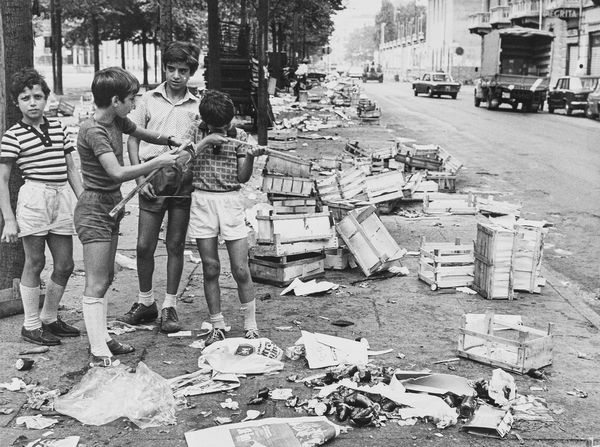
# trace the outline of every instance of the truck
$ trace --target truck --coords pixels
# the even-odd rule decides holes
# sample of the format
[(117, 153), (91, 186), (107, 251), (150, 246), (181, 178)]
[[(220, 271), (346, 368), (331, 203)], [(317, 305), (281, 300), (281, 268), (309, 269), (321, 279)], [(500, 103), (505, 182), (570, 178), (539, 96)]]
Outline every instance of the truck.
[(521, 103), (521, 110), (527, 112), (536, 112), (542, 109), (549, 90), (551, 58), (554, 35), (548, 31), (522, 27), (511, 27), (502, 29), (496, 29), (483, 36), (482, 49), (482, 61), (479, 80), (477, 80), (474, 92), (474, 106), (479, 107), (482, 102), (487, 103), (487, 108), (494, 111), (502, 104), (509, 104), (515, 111)]

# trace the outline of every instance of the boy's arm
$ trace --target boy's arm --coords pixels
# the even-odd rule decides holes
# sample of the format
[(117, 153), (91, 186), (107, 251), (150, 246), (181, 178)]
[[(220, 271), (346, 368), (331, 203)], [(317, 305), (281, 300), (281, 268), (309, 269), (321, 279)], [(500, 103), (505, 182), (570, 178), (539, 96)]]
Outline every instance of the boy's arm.
[(185, 142), (179, 138), (172, 136), (173, 135), (162, 134), (156, 131), (146, 129), (138, 126), (130, 135), (138, 139), (154, 144), (166, 146), (175, 146), (177, 147), (182, 145)]
[(67, 167), (67, 175), (68, 181), (77, 198), (80, 196), (83, 191), (83, 185), (81, 177), (79, 172), (74, 161), (71, 153), (67, 153), (69, 154), (65, 154), (65, 158)]
[(0, 163), (0, 211), (4, 221), (4, 225), (0, 239), (3, 242), (16, 242), (18, 239), (18, 227), (15, 216), (12, 210), (10, 202), (9, 181), (10, 175), (12, 168), (12, 163), (4, 163)]
[(113, 152), (104, 152), (97, 157), (106, 172), (113, 181), (120, 183), (134, 179), (137, 177), (148, 174), (156, 169), (174, 165), (177, 159), (178, 154), (170, 152), (164, 153), (145, 163), (131, 166), (121, 166)]

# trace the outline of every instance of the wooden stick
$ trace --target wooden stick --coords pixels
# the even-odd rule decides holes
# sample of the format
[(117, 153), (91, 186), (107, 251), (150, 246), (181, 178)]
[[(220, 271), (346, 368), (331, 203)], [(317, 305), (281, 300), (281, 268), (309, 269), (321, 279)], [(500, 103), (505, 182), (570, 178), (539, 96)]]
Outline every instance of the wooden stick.
[(139, 184), (131, 191), (109, 212), (109, 217), (114, 217), (143, 187), (151, 181), (154, 176), (158, 173), (161, 168), (157, 168), (149, 173), (144, 181)]
[(23, 237), (32, 235), (40, 232), (47, 231), (57, 228), (66, 224), (72, 222), (72, 218), (65, 218), (47, 225), (26, 231), (18, 233), (18, 239)]
[(249, 142), (236, 139), (227, 137), (229, 141), (240, 144), (255, 147), (259, 147), (263, 149), (265, 154), (267, 155), (274, 152), (279, 152), (272, 149), (270, 149), (266, 146), (262, 146), (258, 144), (251, 143)]

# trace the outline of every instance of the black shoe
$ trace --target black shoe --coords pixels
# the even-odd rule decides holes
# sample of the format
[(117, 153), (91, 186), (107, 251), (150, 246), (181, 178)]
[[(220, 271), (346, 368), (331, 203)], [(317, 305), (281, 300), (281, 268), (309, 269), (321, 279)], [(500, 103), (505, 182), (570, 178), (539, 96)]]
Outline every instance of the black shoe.
[(144, 305), (136, 302), (126, 314), (121, 317), (117, 318), (117, 320), (131, 325), (138, 325), (141, 323), (151, 322), (155, 321), (158, 316), (158, 312), (157, 307), (155, 302), (149, 306)]
[(182, 327), (179, 321), (178, 317), (175, 307), (167, 307), (161, 310), (160, 330), (163, 332), (170, 333), (181, 331)]
[(213, 328), (208, 334), (208, 335), (205, 341), (205, 346), (209, 346), (213, 343), (220, 341), (225, 340), (225, 334), (223, 330), (218, 328)]
[(57, 315), (57, 320), (54, 322), (46, 324), (47, 323), (42, 323), (42, 327), (48, 332), (58, 337), (76, 337), (80, 336), (80, 330), (77, 328), (66, 323)]
[(22, 338), (26, 341), (36, 344), (40, 345), (53, 346), (61, 344), (61, 340), (57, 337), (48, 331), (43, 327), (31, 330), (28, 330), (22, 327), (21, 334)]
[(125, 343), (121, 343), (114, 339), (112, 339), (106, 343), (112, 355), (122, 355), (131, 353), (135, 351), (134, 347), (130, 345)]

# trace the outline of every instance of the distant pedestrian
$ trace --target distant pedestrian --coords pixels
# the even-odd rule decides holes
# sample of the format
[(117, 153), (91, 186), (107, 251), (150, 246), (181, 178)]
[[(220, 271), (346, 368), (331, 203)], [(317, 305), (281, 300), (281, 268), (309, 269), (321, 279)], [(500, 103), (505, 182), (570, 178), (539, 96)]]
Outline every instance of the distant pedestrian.
[[(25, 68), (12, 75), (11, 95), (22, 115), (21, 120), (6, 131), (0, 144), (0, 208), (4, 221), (1, 241), (10, 243), (17, 242), (20, 233), (27, 233), (21, 238), (25, 254), (25, 261), (19, 287), (24, 311), (24, 323), (20, 334), (25, 341), (41, 345), (60, 345), (62, 337), (75, 337), (80, 335), (80, 331), (62, 320), (58, 314), (58, 308), (69, 278), (74, 268), (73, 255), (73, 210), (77, 196), (81, 194), (83, 189), (81, 179), (72, 156), (74, 149), (65, 129), (57, 120), (49, 120), (43, 115), (50, 90), (44, 78), (32, 68)], [(19, 191), (15, 217), (10, 205), (9, 178), (14, 165), (20, 169), (25, 182)], [(52, 273), (47, 283), (43, 309), (39, 312), (41, 275), (45, 265), (45, 252), (47, 244), (53, 259)]]
[(114, 263), (117, 247), (120, 221), (125, 213), (122, 209), (114, 218), (108, 213), (123, 199), (120, 190), (121, 183), (149, 173), (155, 169), (174, 165), (178, 156), (173, 153), (164, 153), (146, 163), (124, 167), (122, 134), (126, 133), (142, 140), (161, 145), (180, 146), (182, 141), (176, 137), (137, 127), (127, 116), (134, 107), (134, 98), (139, 89), (139, 82), (132, 74), (118, 67), (111, 67), (96, 72), (91, 88), (97, 108), (93, 116), (81, 125), (77, 143), (83, 177), (84, 191), (80, 196), (74, 214), (75, 227), (83, 248), (85, 271), (85, 288), (83, 296), (83, 314), (91, 351), (90, 366), (109, 366), (118, 364), (113, 355), (125, 354), (135, 351), (132, 346), (118, 342), (110, 337), (107, 330), (107, 301), (105, 295), (114, 277)]
[[(167, 279), (166, 292), (161, 311), (160, 330), (164, 332), (174, 332), (182, 330), (176, 309), (177, 305), (176, 298), (184, 263), (184, 252), (186, 232), (189, 221), (192, 185), (192, 175), (183, 177), (175, 197), (161, 197), (150, 182), (139, 193), (139, 217), (137, 247), (137, 265), (139, 288), (137, 300), (126, 314), (118, 318), (119, 321), (134, 325), (155, 320), (159, 316), (153, 289), (154, 257), (162, 222), (166, 212), (168, 217), (166, 236), (167, 260)], [(144, 95), (131, 117), (138, 127), (154, 130), (166, 135), (184, 136), (194, 124), (198, 125), (200, 118), (198, 109), (200, 100), (188, 90), (188, 81), (198, 68), (199, 49), (195, 45), (182, 42), (171, 42), (166, 48), (162, 56), (162, 65), (165, 75), (166, 81)], [(136, 165), (147, 162), (162, 153), (168, 151), (168, 147), (145, 142), (131, 135), (128, 140), (128, 151), (131, 164)], [(142, 175), (135, 180), (140, 184), (144, 179)]]
[(245, 338), (252, 339), (259, 337), (256, 319), (256, 305), (253, 286), (248, 264), (248, 245), (243, 198), (240, 193), (241, 185), (249, 180), (252, 174), (254, 158), (263, 152), (256, 146), (249, 147), (239, 143), (230, 141), (230, 137), (244, 142), (247, 138), (246, 132), (231, 125), (234, 114), (234, 105), (229, 96), (220, 92), (208, 90), (204, 92), (200, 105), (200, 114), (203, 121), (202, 139), (197, 145), (193, 171), (194, 175), (189, 236), (195, 239), (202, 262), (204, 291), (213, 328), (206, 340), (207, 345), (224, 339), (225, 320), (221, 310), (221, 298), (219, 282), (220, 270), (220, 263), (218, 251), (218, 239), (219, 235), (224, 239), (229, 254), (231, 273), (237, 284), (238, 294), (244, 319)]

